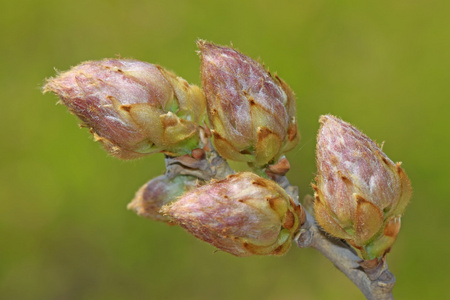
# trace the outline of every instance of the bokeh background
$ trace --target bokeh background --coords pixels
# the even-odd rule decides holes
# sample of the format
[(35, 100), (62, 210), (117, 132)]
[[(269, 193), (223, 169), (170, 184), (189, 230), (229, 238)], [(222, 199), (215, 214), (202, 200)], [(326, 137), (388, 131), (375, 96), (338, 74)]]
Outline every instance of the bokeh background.
[(56, 106), (56, 96), (42, 95), (40, 89), (45, 79), (80, 62), (119, 55), (162, 65), (195, 84), (200, 84), (199, 65), (195, 42), (199, 38), (234, 46), (246, 54), (261, 60), (290, 84), (298, 97), (298, 117), (302, 140), (300, 146), (288, 155), (292, 165), (291, 182), (300, 187), (300, 197), (311, 192), (310, 184), (315, 172), (314, 149), (319, 115), (332, 113), (354, 124), (378, 142), (385, 141), (384, 151), (395, 161), (401, 161), (413, 184), (414, 197), (403, 219), (403, 228), (388, 260), (391, 269), (398, 279), (393, 293), (399, 299), (449, 299), (450, 163), (450, 106), (450, 2), (445, 0), (343, 1), (232, 0), (224, 1), (89, 0), (63, 1), (1, 0), (0, 21), (0, 144), (0, 299), (364, 299), (358, 290), (317, 251), (293, 247), (285, 257), (235, 258), (191, 237), (181, 229), (141, 218), (125, 208), (141, 184), (164, 171), (163, 156), (158, 154), (138, 161), (124, 162), (109, 157), (85, 130), (77, 127), (78, 120), (62, 106)]

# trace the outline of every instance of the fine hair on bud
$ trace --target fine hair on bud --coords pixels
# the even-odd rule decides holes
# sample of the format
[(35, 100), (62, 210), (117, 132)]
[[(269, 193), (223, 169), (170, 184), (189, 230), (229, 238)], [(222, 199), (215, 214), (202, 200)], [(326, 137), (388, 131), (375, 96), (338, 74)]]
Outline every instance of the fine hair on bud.
[(244, 172), (228, 176), (225, 180), (215, 181), (184, 194), (175, 203), (162, 207), (162, 212), (167, 215), (174, 221), (196, 237), (211, 244), (221, 250), (237, 256), (264, 255), (281, 255), (286, 253), (290, 248), (293, 235), (298, 232), (300, 226), (304, 221), (305, 216), (301, 206), (296, 205), (283, 189), (273, 181), (260, 177), (254, 173)]
[(299, 138), (295, 113), (295, 98), (294, 94), (287, 84), (277, 76), (273, 76), (261, 66), (258, 62), (230, 47), (221, 46), (199, 40), (198, 45), (201, 58), (201, 70), (202, 82), (207, 102), (207, 111), (212, 130), (214, 146), (221, 156), (227, 159), (247, 162), (257, 166), (263, 166), (277, 161), (282, 154), (292, 149), (297, 145)]
[(187, 154), (199, 145), (199, 124), (203, 122), (205, 114), (206, 104), (202, 90), (196, 86), (189, 85), (185, 80), (159, 66), (144, 62), (128, 59), (107, 59), (100, 61), (88, 61), (81, 64), (48, 80), (44, 88), (44, 92), (50, 91), (56, 94), (72, 113), (81, 119), (84, 126), (89, 128), (96, 141), (100, 142), (110, 154), (123, 159), (131, 159), (141, 157), (151, 153), (161, 152), (174, 156)]
[(316, 183), (313, 187), (315, 191), (315, 202), (314, 207), (316, 219), (320, 226), (331, 235), (346, 240), (358, 253), (362, 258), (368, 260), (382, 257), (389, 251), (397, 236), (400, 226), (400, 219), (411, 197), (411, 186), (408, 178), (399, 163), (392, 162), (373, 141), (353, 126), (331, 115), (325, 115), (320, 118), (321, 127), (318, 134), (316, 155), (317, 169)]

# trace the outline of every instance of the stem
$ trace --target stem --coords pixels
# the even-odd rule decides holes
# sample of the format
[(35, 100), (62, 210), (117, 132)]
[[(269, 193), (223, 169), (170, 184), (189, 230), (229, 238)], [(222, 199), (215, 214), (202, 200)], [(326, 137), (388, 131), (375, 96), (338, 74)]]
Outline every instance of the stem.
[(195, 159), (189, 156), (175, 157), (166, 156), (165, 160), (166, 168), (166, 176), (172, 178), (178, 175), (190, 175), (198, 178), (204, 181), (209, 181), (212, 179), (224, 179), (229, 175), (235, 173), (229, 166), (227, 162), (216, 152), (213, 150), (205, 153), (204, 159)]
[(361, 265), (361, 260), (349, 246), (343, 242), (328, 236), (323, 232), (319, 228), (316, 224), (315, 219), (306, 211), (306, 220), (299, 233), (295, 238), (297, 245), (301, 248), (310, 247), (316, 249), (324, 255), (359, 288), (366, 298), (370, 300), (385, 300), (394, 299), (392, 293), (395, 282), (395, 277), (389, 270), (387, 264), (384, 260), (379, 264), (372, 268), (366, 268)]

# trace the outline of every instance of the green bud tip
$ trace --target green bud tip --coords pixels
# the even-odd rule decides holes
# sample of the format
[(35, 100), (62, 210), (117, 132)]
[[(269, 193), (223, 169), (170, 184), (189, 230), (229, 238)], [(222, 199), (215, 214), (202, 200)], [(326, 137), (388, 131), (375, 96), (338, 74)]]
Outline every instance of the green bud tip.
[(140, 216), (157, 221), (170, 222), (170, 218), (160, 213), (160, 209), (165, 205), (175, 201), (185, 192), (196, 188), (198, 179), (196, 177), (184, 175), (179, 175), (173, 178), (169, 178), (165, 175), (161, 175), (151, 180), (142, 186), (137, 192), (133, 200), (128, 204), (127, 208), (136, 212)]

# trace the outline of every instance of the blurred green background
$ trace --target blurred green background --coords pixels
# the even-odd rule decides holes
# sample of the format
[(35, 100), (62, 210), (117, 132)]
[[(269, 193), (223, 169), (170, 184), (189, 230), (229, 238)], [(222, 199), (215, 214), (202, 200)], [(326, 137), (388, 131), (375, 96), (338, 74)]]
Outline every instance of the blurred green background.
[(297, 95), (299, 128), (302, 135), (301, 145), (288, 155), (292, 165), (291, 182), (300, 187), (301, 197), (311, 192), (310, 184), (315, 172), (314, 149), (319, 115), (332, 113), (355, 125), (378, 142), (385, 141), (384, 151), (395, 161), (401, 161), (414, 186), (413, 199), (403, 219), (402, 231), (387, 260), (398, 280), (393, 293), (399, 299), (450, 299), (449, 254), (450, 205), (449, 149), (450, 79), (450, 2), (445, 0), (361, 1), (268, 1), (264, 0), (192, 1), (94, 1), (90, 0), (66, 1), (1, 1), (0, 24), (1, 148), (0, 167), (0, 299), (363, 299), (358, 290), (317, 251), (293, 247), (285, 257), (235, 258), (191, 237), (181, 229), (141, 218), (125, 208), (139, 186), (164, 171), (163, 155), (156, 155), (133, 162), (119, 161), (108, 156), (86, 131), (77, 127), (78, 120), (62, 106), (55, 106), (57, 97), (39, 92), (44, 79), (81, 62), (119, 55), (162, 65), (195, 84), (200, 84), (199, 65), (195, 42), (199, 38), (222, 44), (233, 44), (244, 53), (262, 61), (289, 83)]

